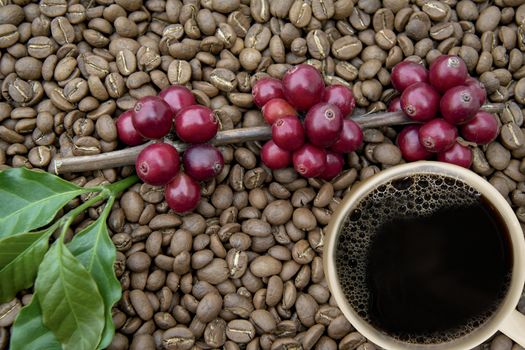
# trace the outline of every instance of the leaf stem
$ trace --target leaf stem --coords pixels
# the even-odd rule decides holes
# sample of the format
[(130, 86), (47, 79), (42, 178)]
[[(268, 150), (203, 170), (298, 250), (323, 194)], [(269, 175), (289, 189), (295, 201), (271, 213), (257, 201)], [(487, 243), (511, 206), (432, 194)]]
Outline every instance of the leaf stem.
[(111, 185), (105, 186), (106, 189), (110, 191), (110, 195), (112, 196), (116, 196), (121, 192), (138, 182), (139, 179), (137, 175), (132, 175)]
[(76, 217), (81, 213), (93, 205), (98, 201), (106, 199), (110, 194), (110, 192), (104, 190), (94, 197), (88, 200), (63, 216), (60, 221), (62, 221), (62, 228), (61, 233), (59, 238), (62, 242), (68, 229)]
[(100, 193), (83, 203), (63, 216), (60, 220), (62, 227), (61, 233), (59, 239), (63, 241), (68, 228), (69, 228), (75, 218), (81, 213), (99, 201), (109, 198), (106, 205), (104, 212), (107, 217), (109, 214), (109, 209), (113, 204), (118, 194), (134, 184), (138, 182), (138, 178), (135, 174), (113, 184), (101, 187)]

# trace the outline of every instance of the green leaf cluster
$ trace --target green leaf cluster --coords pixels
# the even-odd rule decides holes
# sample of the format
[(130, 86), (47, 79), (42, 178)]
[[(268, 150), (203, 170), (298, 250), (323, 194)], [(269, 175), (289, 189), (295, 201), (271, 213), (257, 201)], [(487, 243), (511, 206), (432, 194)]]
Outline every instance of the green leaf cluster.
[[(102, 349), (108, 346), (114, 334), (114, 328), (111, 315), (111, 308), (121, 297), (121, 288), (113, 270), (116, 254), (116, 250), (110, 239), (106, 223), (113, 203), (118, 194), (137, 181), (135, 175), (114, 184), (93, 188), (83, 188), (48, 173), (31, 171), (23, 167), (0, 172), (0, 302), (10, 301), (21, 290), (34, 287), (34, 293), (31, 302), (21, 310), (13, 326), (9, 349), (76, 349), (83, 350)], [(108, 200), (103, 211), (97, 220), (76, 234), (69, 244), (64, 242), (65, 234), (77, 215), (101, 200)], [(78, 196), (90, 192), (94, 192), (90, 199), (61, 217), (57, 215), (66, 204)], [(58, 233), (58, 238), (50, 244), (51, 236)]]

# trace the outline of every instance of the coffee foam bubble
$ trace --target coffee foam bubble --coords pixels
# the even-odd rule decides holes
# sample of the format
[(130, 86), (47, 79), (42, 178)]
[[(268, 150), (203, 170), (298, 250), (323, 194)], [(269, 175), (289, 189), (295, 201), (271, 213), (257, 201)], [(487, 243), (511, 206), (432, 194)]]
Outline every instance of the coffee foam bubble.
[[(443, 176), (429, 175), (418, 175), (393, 181), (380, 186), (362, 199), (351, 213), (344, 220), (342, 231), (337, 241), (336, 260), (337, 271), (342, 289), (352, 308), (367, 322), (371, 322), (367, 310), (370, 297), (366, 284), (366, 261), (368, 252), (375, 234), (383, 224), (390, 222), (399, 217), (423, 217), (430, 216), (442, 209), (451, 209), (473, 205), (479, 201), (480, 195), (475, 189), (459, 180)], [(465, 326), (442, 333), (416, 334), (388, 334), (399, 340), (412, 343), (438, 343), (447, 342), (465, 335), (475, 329), (487, 319), (492, 314), (491, 310), (487, 314), (470, 320)]]

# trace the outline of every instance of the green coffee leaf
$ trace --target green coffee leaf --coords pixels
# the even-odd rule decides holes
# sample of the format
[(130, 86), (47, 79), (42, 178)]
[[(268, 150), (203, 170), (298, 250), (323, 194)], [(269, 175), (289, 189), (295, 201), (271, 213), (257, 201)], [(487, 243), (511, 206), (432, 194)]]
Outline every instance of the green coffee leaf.
[(62, 350), (60, 343), (49, 329), (46, 328), (43, 324), (41, 308), (35, 293), (34, 293), (31, 303), (22, 308), (16, 319), (11, 331), (10, 346), (10, 350), (32, 350), (36, 349), (43, 350)]
[(80, 262), (71, 253), (59, 238), (50, 249), (41, 263), (35, 285), (35, 289), (42, 311), (44, 325), (50, 329), (62, 344), (64, 349), (87, 350), (94, 350), (100, 341), (105, 322), (103, 300), (95, 282), (89, 273)]
[(10, 300), (21, 290), (32, 286), (40, 264), (48, 248), (48, 241), (56, 226), (49, 228), (49, 229), (37, 232), (24, 233), (0, 239), (0, 287), (0, 303)]
[(104, 348), (109, 345), (114, 335), (114, 326), (111, 313), (112, 307), (121, 297), (121, 286), (114, 273), (114, 264), (116, 257), (116, 250), (109, 236), (106, 221), (111, 209), (113, 202), (113, 198), (108, 201), (99, 219), (80, 232), (76, 234), (73, 240), (68, 245), (69, 251), (75, 256), (91, 275), (95, 280), (104, 302), (105, 326), (99, 348)]
[(32, 171), (25, 168), (13, 168), (0, 172), (0, 238), (11, 235), (27, 232), (41, 227), (51, 222), (60, 208), (77, 196), (90, 190), (79, 187), (58, 177), (48, 173)]

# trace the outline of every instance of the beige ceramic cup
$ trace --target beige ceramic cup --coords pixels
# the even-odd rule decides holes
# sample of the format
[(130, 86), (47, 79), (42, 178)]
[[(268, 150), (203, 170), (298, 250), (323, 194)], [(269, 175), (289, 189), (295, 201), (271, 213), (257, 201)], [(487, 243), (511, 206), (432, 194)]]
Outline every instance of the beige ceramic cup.
[[(332, 217), (326, 233), (327, 239), (324, 249), (324, 259), (323, 264), (329, 287), (338, 305), (351, 324), (362, 334), (371, 341), (384, 349), (393, 350), (467, 350), (472, 349), (486, 340), (499, 330), (525, 348), (525, 316), (516, 310), (525, 282), (525, 243), (523, 231), (513, 211), (507, 202), (491, 184), (473, 172), (464, 168), (440, 162), (421, 161), (393, 167), (377, 174), (356, 186), (345, 197)], [(341, 228), (361, 199), (381, 185), (396, 179), (402, 179), (416, 174), (434, 174), (457, 179), (474, 188), (490, 202), (499, 213), (508, 230), (513, 261), (511, 283), (507, 294), (496, 311), (488, 320), (468, 334), (464, 336), (445, 343), (425, 344), (406, 343), (393, 338), (381, 331), (375, 328), (359, 316), (346, 299), (342, 290), (337, 272), (335, 255), (338, 238), (342, 233)]]

